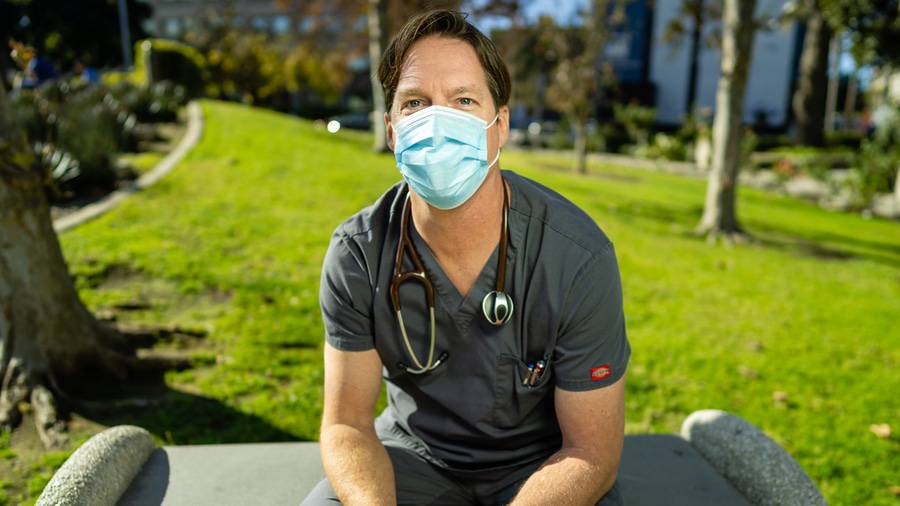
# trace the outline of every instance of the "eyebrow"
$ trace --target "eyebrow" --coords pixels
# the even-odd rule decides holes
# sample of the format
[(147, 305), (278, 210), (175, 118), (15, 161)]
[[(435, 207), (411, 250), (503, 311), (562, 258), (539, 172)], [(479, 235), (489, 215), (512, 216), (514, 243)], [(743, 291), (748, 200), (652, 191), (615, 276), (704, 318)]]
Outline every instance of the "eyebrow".
[[(400, 99), (411, 96), (423, 96), (427, 94), (420, 88), (416, 87), (410, 87), (408, 88), (401, 88), (397, 90), (396, 95), (398, 99)], [(479, 96), (481, 95), (475, 86), (471, 85), (463, 85), (452, 89), (450, 95), (454, 96), (465, 93), (473, 94)]]
[(464, 86), (460, 86), (452, 90), (451, 95), (453, 96), (465, 93), (480, 95), (480, 94), (476, 87), (472, 85), (466, 85)]
[(402, 88), (397, 90), (396, 95), (397, 98), (404, 98), (410, 96), (417, 96), (415, 95), (421, 96), (426, 94), (418, 87), (412, 87), (410, 88)]

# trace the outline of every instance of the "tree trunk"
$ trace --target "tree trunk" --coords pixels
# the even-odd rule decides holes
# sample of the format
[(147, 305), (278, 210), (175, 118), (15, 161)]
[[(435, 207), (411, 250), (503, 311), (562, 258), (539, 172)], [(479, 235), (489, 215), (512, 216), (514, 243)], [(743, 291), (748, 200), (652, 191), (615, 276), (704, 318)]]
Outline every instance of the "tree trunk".
[(856, 102), (858, 91), (858, 79), (857, 81), (855, 71), (849, 75), (848, 82), (848, 86), (845, 98), (843, 117), (843, 129), (854, 128), (854, 122), (856, 107)]
[(586, 118), (577, 117), (579, 118), (572, 118), (572, 123), (575, 135), (574, 143), (574, 147), (577, 164), (577, 170), (579, 174), (587, 174), (587, 164), (586, 160), (587, 156), (586, 141)]
[(838, 33), (834, 33), (831, 39), (829, 52), (831, 56), (830, 66), (826, 97), (826, 103), (824, 123), (824, 133), (832, 133), (834, 130), (834, 117), (837, 106), (838, 95), (840, 79), (839, 60), (841, 55), (841, 48)]
[(701, 47), (701, 39), (704, 23), (704, 0), (696, 0), (693, 6), (695, 10), (692, 14), (693, 20), (693, 24), (691, 32), (691, 45), (688, 92), (686, 103), (686, 116), (689, 117), (693, 116), (695, 107), (697, 82), (699, 75), (699, 59)]
[(755, 26), (753, 16), (756, 0), (725, 0), (724, 5), (721, 62), (721, 71), (716, 100), (716, 112), (713, 129), (713, 148), (712, 165), (709, 175), (706, 199), (703, 216), (697, 228), (698, 233), (707, 234), (713, 240), (720, 235), (736, 239), (743, 234), (736, 215), (736, 195), (740, 157), (740, 145), (743, 104), (747, 78), (750, 63)]
[(130, 358), (114, 349), (126, 349), (120, 335), (97, 322), (81, 302), (69, 274), (51, 221), (42, 174), (31, 166), (29, 151), (21, 130), (7, 123), (9, 117), (4, 87), (0, 83), (0, 427), (14, 427), (21, 418), (20, 404), (30, 399), (41, 438), (48, 448), (57, 447), (64, 443), (62, 422), (57, 419), (52, 395), (45, 385), (53, 386), (57, 394), (64, 395), (58, 388), (57, 377), (74, 376), (82, 371), (93, 369), (110, 372), (123, 378)]
[(373, 100), (373, 108), (371, 121), (373, 130), (373, 150), (377, 152), (386, 152), (388, 149), (386, 141), (386, 131), (383, 117), (386, 111), (385, 97), (378, 76), (378, 69), (386, 41), (387, 32), (385, 28), (386, 14), (386, 0), (369, 0), (368, 17), (369, 43), (370, 78)]
[(811, 146), (822, 146), (824, 142), (824, 124), (828, 78), (827, 73), (829, 58), (829, 46), (832, 34), (830, 28), (819, 9), (817, 0), (808, 0), (805, 2), (809, 13), (807, 20), (797, 88), (793, 98), (793, 108), (796, 121), (796, 140), (799, 144)]
[(896, 204), (900, 207), (900, 165), (898, 165), (897, 170), (895, 181), (894, 196)]

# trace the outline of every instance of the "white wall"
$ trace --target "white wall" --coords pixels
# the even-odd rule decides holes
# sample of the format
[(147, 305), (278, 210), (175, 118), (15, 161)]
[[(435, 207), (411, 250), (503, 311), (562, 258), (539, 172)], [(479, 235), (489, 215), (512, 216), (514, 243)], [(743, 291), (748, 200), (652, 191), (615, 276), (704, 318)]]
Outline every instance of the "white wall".
[(668, 44), (663, 40), (669, 21), (678, 15), (680, 6), (682, 0), (656, 0), (653, 24), (650, 57), (649, 79), (656, 85), (656, 98), (657, 120), (666, 123), (673, 123), (678, 122), (684, 113), (689, 78), (688, 71), (690, 60), (690, 47), (689, 40), (683, 40), (677, 44)]
[[(786, 119), (785, 115), (791, 100), (791, 84), (793, 57), (796, 50), (796, 32), (799, 28), (795, 23), (770, 30), (758, 30), (755, 36), (752, 58), (746, 93), (743, 118), (745, 122), (752, 123), (758, 110), (767, 111), (767, 120), (770, 125), (781, 125)], [(664, 42), (663, 37), (666, 27), (674, 16), (678, 14), (682, 0), (657, 0), (652, 43), (650, 77), (657, 87), (657, 117), (660, 122), (677, 123), (683, 119), (687, 94), (690, 40), (686, 36), (679, 48)], [(720, 49), (703, 44), (699, 57), (697, 92), (697, 102), (700, 107), (708, 107), (713, 113), (715, 109), (715, 97), (720, 71)], [(757, 17), (770, 17), (779, 11), (786, 0), (758, 0)], [(702, 42), (720, 28), (720, 22), (706, 22)], [(671, 58), (674, 50), (678, 58)]]

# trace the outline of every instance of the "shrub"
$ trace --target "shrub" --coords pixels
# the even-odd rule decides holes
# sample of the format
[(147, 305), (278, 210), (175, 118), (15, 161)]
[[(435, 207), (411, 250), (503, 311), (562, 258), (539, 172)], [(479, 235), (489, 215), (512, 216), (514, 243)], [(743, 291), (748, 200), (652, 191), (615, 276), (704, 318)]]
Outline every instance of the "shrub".
[(644, 146), (638, 146), (635, 148), (634, 155), (654, 159), (661, 159), (677, 161), (683, 161), (687, 159), (687, 145), (679, 137), (662, 133), (658, 133), (654, 135), (651, 144)]
[(79, 192), (92, 188), (110, 189), (114, 184), (116, 177), (111, 161), (111, 154), (118, 150), (117, 142), (119, 135), (117, 120), (114, 111), (102, 103), (98, 103), (85, 96), (68, 101), (60, 110), (56, 134), (55, 145), (74, 156), (79, 161), (80, 169), (77, 176), (62, 183), (64, 187)]
[[(152, 85), (162, 81), (168, 81), (183, 86), (187, 97), (197, 97), (203, 95), (206, 84), (206, 60), (198, 50), (189, 45), (177, 41), (165, 39), (147, 39), (136, 42), (135, 47), (135, 76), (134, 80), (148, 85)], [(149, 62), (152, 82), (147, 79), (147, 66)]]
[(207, 95), (250, 103), (264, 102), (273, 96), (284, 91), (286, 85), (284, 57), (276, 48), (267, 42), (265, 35), (245, 32), (234, 29), (220, 28), (220, 29), (192, 35), (192, 41), (205, 53), (208, 76)]
[(826, 145), (833, 147), (843, 147), (855, 150), (860, 149), (865, 136), (863, 132), (851, 130), (843, 130), (841, 131), (830, 132), (826, 133)]
[(110, 92), (130, 111), (135, 115), (137, 120), (141, 122), (169, 122), (177, 120), (177, 111), (187, 102), (187, 94), (184, 87), (167, 81), (161, 81), (148, 87), (134, 86), (127, 82), (121, 82), (111, 88)]
[(655, 108), (645, 107), (633, 104), (623, 106), (616, 104), (614, 107), (614, 117), (616, 121), (622, 125), (633, 143), (642, 146), (649, 144), (651, 130), (655, 122), (656, 116)]
[(783, 134), (763, 134), (759, 136), (757, 150), (760, 151), (769, 151), (784, 147), (792, 146), (794, 143), (792, 139), (787, 135)]
[(556, 150), (571, 150), (574, 146), (574, 140), (571, 134), (571, 130), (570, 123), (566, 117), (562, 116), (559, 121), (555, 126), (555, 130), (553, 132), (547, 139), (548, 148)]
[(111, 157), (116, 151), (134, 151), (137, 147), (136, 127), (139, 120), (131, 109), (133, 105), (120, 98), (130, 93), (137, 93), (168, 100), (166, 107), (170, 110), (184, 100), (183, 93), (178, 94), (178, 87), (164, 82), (145, 90), (122, 81), (113, 90), (101, 85), (90, 85), (58, 79), (33, 90), (24, 90), (12, 100), (10, 108), (13, 124), (25, 131), (38, 162), (45, 170), (54, 197), (68, 196), (98, 189), (106, 190), (114, 187), (117, 177)]
[(854, 169), (857, 175), (858, 185), (857, 190), (864, 204), (869, 204), (876, 193), (890, 193), (896, 186), (897, 171), (900, 167), (900, 106), (896, 106), (886, 115), (878, 125), (871, 140), (864, 140), (857, 157)]
[(310, 91), (316, 94), (321, 101), (327, 104), (334, 104), (340, 98), (341, 90), (349, 78), (347, 68), (343, 61), (335, 55), (323, 55), (319, 54), (306, 44), (300, 44), (289, 53), (284, 63), (285, 83), (286, 89), (291, 92)]
[(897, 171), (900, 166), (900, 146), (896, 146), (886, 149), (877, 141), (864, 140), (854, 168), (857, 177), (853, 179), (855, 187), (854, 189), (858, 194), (863, 204), (868, 205), (877, 193), (890, 193), (895, 188)]
[(628, 145), (630, 139), (627, 132), (619, 125), (612, 121), (602, 123), (598, 129), (598, 134), (602, 139), (602, 150), (611, 153), (618, 153), (623, 152), (624, 148)]
[(66, 197), (67, 193), (64, 188), (68, 182), (80, 175), (80, 162), (69, 153), (53, 145), (38, 142), (34, 144), (34, 150), (38, 164), (43, 170), (47, 177), (45, 184), (50, 191), (53, 200), (59, 200)]

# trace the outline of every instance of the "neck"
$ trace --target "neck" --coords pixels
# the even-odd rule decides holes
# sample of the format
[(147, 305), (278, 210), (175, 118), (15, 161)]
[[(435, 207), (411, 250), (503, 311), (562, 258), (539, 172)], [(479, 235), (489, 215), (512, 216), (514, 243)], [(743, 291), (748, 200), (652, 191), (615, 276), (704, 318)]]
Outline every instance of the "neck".
[(484, 251), (490, 253), (498, 242), (501, 227), (503, 199), (503, 182), (498, 165), (489, 172), (481, 186), (472, 197), (459, 207), (448, 210), (443, 210), (432, 207), (414, 193), (411, 194), (412, 216), (415, 228), (438, 258), (459, 261), (473, 260), (484, 256)]

